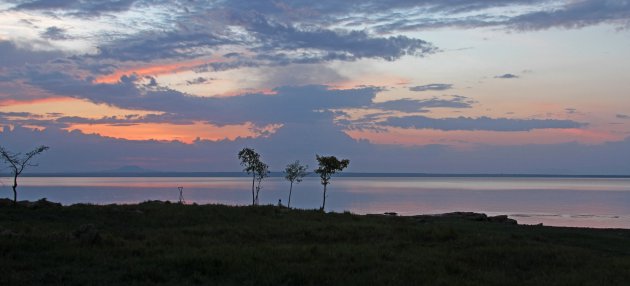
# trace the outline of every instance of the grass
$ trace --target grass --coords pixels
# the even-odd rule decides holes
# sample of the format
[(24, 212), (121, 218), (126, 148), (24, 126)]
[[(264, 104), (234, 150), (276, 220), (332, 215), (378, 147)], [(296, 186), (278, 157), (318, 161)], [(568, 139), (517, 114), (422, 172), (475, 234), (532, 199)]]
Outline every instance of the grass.
[(342, 213), (324, 213), (308, 210), (289, 210), (272, 206), (240, 207), (217, 205), (184, 205), (156, 202), (149, 202), (136, 205), (80, 205), (36, 208), (0, 206), (0, 285), (144, 285), (165, 284), (188, 285), (626, 285), (630, 279), (630, 230), (542, 227), (471, 221), (458, 217), (399, 217)]

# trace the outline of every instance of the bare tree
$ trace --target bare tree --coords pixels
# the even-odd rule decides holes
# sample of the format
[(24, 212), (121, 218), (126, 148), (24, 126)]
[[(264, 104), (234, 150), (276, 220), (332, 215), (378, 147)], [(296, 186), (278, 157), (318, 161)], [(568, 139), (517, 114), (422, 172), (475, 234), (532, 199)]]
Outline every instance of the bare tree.
[(290, 207), (292, 188), (293, 184), (301, 182), (303, 178), (309, 173), (305, 171), (308, 169), (308, 165), (300, 165), (299, 159), (294, 162), (287, 165), (285, 171), (285, 179), (290, 181), (290, 190), (289, 194), (287, 207), (291, 208)]
[(256, 171), (256, 167), (260, 160), (260, 156), (254, 149), (250, 148), (243, 148), (238, 154), (238, 158), (242, 162), (239, 164), (245, 168), (242, 170), (248, 174), (252, 174), (252, 205), (256, 204), (255, 189)]
[(14, 206), (17, 202), (17, 188), (18, 184), (17, 181), (18, 177), (24, 170), (28, 166), (37, 166), (37, 164), (33, 164), (28, 162), (32, 159), (37, 155), (49, 149), (49, 147), (42, 145), (25, 154), (19, 153), (15, 153), (11, 152), (0, 146), (0, 158), (8, 164), (12, 171), (13, 177), (13, 183), (12, 188), (14, 197), (13, 202)]
[(255, 166), (254, 170), (255, 174), (255, 178), (257, 182), (256, 187), (255, 200), (255, 205), (259, 205), (259, 193), (261, 189), (261, 183), (263, 179), (269, 176), (269, 166), (261, 161), (258, 161)]
[(349, 160), (347, 159), (338, 160), (335, 156), (323, 156), (315, 155), (319, 165), (315, 172), (320, 175), (321, 183), (324, 187), (323, 196), (323, 201), (322, 206), (320, 210), (324, 211), (325, 208), (327, 187), (333, 174), (340, 172), (344, 169), (349, 165)]

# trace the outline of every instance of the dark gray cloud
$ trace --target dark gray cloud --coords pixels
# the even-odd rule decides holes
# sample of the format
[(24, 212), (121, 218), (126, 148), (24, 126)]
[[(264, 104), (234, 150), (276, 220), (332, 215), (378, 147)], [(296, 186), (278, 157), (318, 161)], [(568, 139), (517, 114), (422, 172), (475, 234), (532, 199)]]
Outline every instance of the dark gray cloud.
[(28, 126), (35, 126), (48, 128), (49, 126), (54, 128), (59, 127), (63, 127), (63, 124), (57, 123), (54, 119), (48, 118), (43, 115), (26, 112), (0, 112), (0, 123), (5, 124), (11, 125), (15, 127)]
[(550, 10), (533, 12), (514, 17), (508, 20), (506, 24), (508, 27), (519, 30), (540, 30), (554, 27), (573, 28), (579, 28), (604, 23), (609, 23), (624, 28), (630, 27), (630, 2), (623, 0), (618, 1), (614, 0), (582, 0), (578, 1), (566, 1), (562, 8)]
[[(208, 64), (206, 68), (214, 70), (225, 70), (244, 66), (277, 65), (286, 65), (294, 63), (316, 63), (336, 60), (351, 61), (364, 58), (377, 58), (392, 61), (406, 55), (423, 56), (437, 51), (436, 47), (423, 40), (403, 36), (389, 37), (380, 37), (371, 35), (364, 31), (343, 31), (331, 30), (319, 27), (300, 27), (290, 24), (275, 23), (260, 15), (236, 15), (226, 19), (227, 23), (208, 22), (207, 25), (217, 25), (216, 29), (208, 29), (204, 26), (179, 27), (175, 30), (164, 32), (144, 32), (109, 42), (98, 47), (99, 53), (91, 57), (102, 60), (135, 61), (151, 61), (161, 59), (174, 59), (193, 58), (212, 55), (214, 51), (222, 47), (237, 46), (250, 51), (247, 55), (242, 53), (229, 53), (228, 61)], [(227, 26), (239, 25), (248, 32), (241, 31), (235, 32)]]
[(495, 78), (504, 79), (512, 79), (519, 78), (519, 76), (517, 75), (511, 74), (509, 73), (505, 73), (507, 74), (499, 75), (495, 76)]
[(618, 114), (617, 113), (616, 118), (621, 119), (630, 119), (630, 115), (622, 114)]
[(192, 80), (187, 80), (186, 83), (188, 85), (193, 85), (204, 84), (209, 82), (215, 79), (213, 78), (202, 77), (198, 77)]
[(410, 91), (420, 92), (429, 91), (442, 91), (446, 90), (451, 89), (453, 85), (451, 84), (447, 84), (438, 83), (434, 84), (431, 84), (419, 86), (414, 86), (409, 88)]
[(126, 11), (130, 9), (135, 2), (140, 2), (137, 0), (106, 0), (102, 1), (82, 0), (37, 0), (31, 1), (25, 0), (27, 1), (15, 1), (19, 4), (13, 9), (22, 10), (42, 10), (47, 11), (54, 10), (79, 16), (84, 16), (88, 17), (99, 16), (105, 13)]
[(474, 28), (492, 26), (500, 26), (518, 30), (539, 30), (555, 27), (576, 28), (603, 23), (612, 24), (623, 28), (628, 27), (630, 16), (630, 5), (627, 1), (577, 0), (550, 1), (546, 0), (445, 0), (424, 0), (420, 1), (402, 0), (387, 1), (367, 0), (335, 1), (331, 0), (311, 1), (300, 0), (292, 1), (261, 0), (257, 1), (242, 0), (220, 1), (186, 1), (112, 0), (95, 1), (79, 0), (37, 0), (33, 1), (16, 1), (16, 10), (40, 10), (84, 17), (95, 17), (116, 12), (126, 11), (136, 8), (140, 9), (155, 6), (163, 6), (178, 19), (179, 24), (199, 23), (210, 18), (249, 17), (258, 14), (283, 24), (294, 23), (323, 27), (334, 25), (352, 29), (367, 26), (380, 33), (448, 27)]
[(36, 115), (29, 112), (4, 112), (0, 111), (0, 116), (9, 116), (26, 117), (31, 117)]
[(433, 14), (440, 13), (449, 14), (466, 13), (493, 8), (503, 7), (515, 5), (528, 5), (545, 2), (547, 0), (473, 0), (469, 1), (461, 0), (396, 0), (388, 1), (368, 0), (364, 1), (358, 0), (342, 1), (342, 2), (330, 0), (316, 1), (299, 0), (295, 1), (284, 1), (264, 0), (258, 1), (236, 0), (226, 2), (224, 7), (238, 11), (254, 11), (273, 16), (277, 19), (288, 21), (302, 20), (307, 21), (329, 21), (337, 19), (345, 19), (345, 21), (359, 21), (363, 23), (370, 23), (369, 19), (382, 14), (398, 13), (398, 15), (405, 13), (424, 13)]
[(302, 49), (313, 49), (313, 55), (303, 54), (299, 57), (314, 57), (320, 60), (351, 60), (363, 58), (379, 58), (391, 61), (406, 55), (420, 56), (435, 52), (436, 48), (428, 42), (404, 36), (388, 37), (374, 37), (363, 31), (342, 32), (319, 28), (298, 28), (294, 26), (277, 23), (271, 23), (263, 17), (258, 17), (246, 24), (247, 28), (252, 32), (257, 35), (262, 44), (256, 49), (264, 54), (281, 51), (273, 56), (285, 58), (288, 51)]
[(3, 69), (9, 69), (13, 71), (17, 68), (21, 68), (29, 64), (42, 64), (60, 57), (64, 57), (63, 53), (55, 51), (38, 51), (30, 49), (27, 47), (18, 47), (14, 42), (0, 40), (0, 64), (0, 71)]
[(48, 27), (45, 31), (41, 33), (42, 38), (48, 39), (51, 40), (66, 40), (73, 39), (73, 37), (68, 34), (66, 29), (61, 28), (56, 26), (50, 26), (52, 27)]
[(476, 118), (465, 117), (449, 118), (431, 118), (423, 116), (415, 115), (413, 116), (395, 117), (391, 117), (384, 121), (376, 123), (383, 126), (388, 126), (404, 128), (425, 129), (433, 129), (449, 131), (458, 130), (476, 130), (499, 131), (509, 132), (512, 131), (530, 131), (535, 129), (580, 128), (588, 124), (567, 120), (546, 119), (542, 120), (536, 119), (519, 119), (497, 118), (482, 117)]
[(386, 110), (390, 110), (406, 112), (428, 112), (428, 108), (471, 108), (476, 101), (467, 97), (456, 95), (441, 98), (435, 97), (428, 99), (410, 99), (408, 98), (377, 103), (372, 104), (372, 108), (378, 108)]
[[(462, 3), (452, 3), (445, 1), (444, 5), (426, 10), (420, 9), (420, 13), (415, 12), (417, 16), (406, 14), (399, 15), (391, 14), (384, 16), (380, 19), (376, 20), (375, 29), (380, 32), (404, 31), (432, 29), (448, 27), (464, 28), (495, 27), (505, 27), (512, 30), (526, 31), (547, 29), (556, 27), (574, 29), (604, 23), (614, 25), (620, 28), (628, 28), (630, 24), (630, 4), (626, 1), (578, 0), (577, 1), (565, 0), (554, 3), (550, 1), (517, 1), (518, 3), (507, 1), (500, 3), (489, 1), (481, 4), (474, 0), (469, 3), (473, 10), (462, 9)], [(513, 7), (511, 15), (491, 13), (483, 10), (491, 8), (507, 8)], [(444, 13), (442, 17), (434, 17), (425, 13), (430, 10), (440, 13)], [(417, 3), (416, 9), (427, 3)], [(448, 13), (450, 6), (452, 13)]]
[(16, 117), (35, 118), (40, 118), (43, 116), (27, 112), (0, 112), (0, 118), (2, 118), (5, 120), (9, 120), (6, 118), (11, 117)]
[(99, 53), (88, 57), (103, 60), (134, 61), (150, 61), (164, 59), (188, 59), (211, 55), (211, 50), (223, 45), (244, 44), (237, 41), (237, 39), (229, 36), (214, 34), (207, 31), (202, 31), (188, 32), (176, 30), (167, 32), (159, 31), (144, 32), (128, 37), (123, 38), (98, 46)]
[(66, 116), (55, 119), (54, 122), (67, 125), (76, 124), (102, 124), (118, 126), (125, 125), (136, 125), (142, 123), (168, 123), (178, 125), (190, 125), (194, 123), (193, 121), (183, 119), (183, 117), (172, 114), (150, 114), (142, 116), (138, 115), (116, 116), (107, 116), (97, 119), (74, 116)]

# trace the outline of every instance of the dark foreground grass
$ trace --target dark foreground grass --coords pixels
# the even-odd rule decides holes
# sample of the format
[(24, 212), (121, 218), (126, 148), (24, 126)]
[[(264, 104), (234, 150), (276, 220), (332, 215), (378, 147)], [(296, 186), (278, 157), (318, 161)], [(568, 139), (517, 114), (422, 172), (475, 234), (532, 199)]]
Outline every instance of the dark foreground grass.
[(185, 205), (152, 202), (136, 205), (82, 205), (36, 208), (0, 206), (0, 285), (147, 285), (162, 284), (185, 285), (189, 284), (212, 285), (630, 285), (630, 231), (526, 226), (470, 221), (458, 218), (369, 216), (284, 209), (270, 206), (254, 207), (232, 207), (217, 205)]

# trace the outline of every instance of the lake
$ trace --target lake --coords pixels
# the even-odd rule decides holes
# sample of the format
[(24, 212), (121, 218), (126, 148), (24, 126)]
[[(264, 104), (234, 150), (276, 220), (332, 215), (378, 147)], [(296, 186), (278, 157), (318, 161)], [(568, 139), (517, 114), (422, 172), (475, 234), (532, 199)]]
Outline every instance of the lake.
[[(630, 228), (630, 178), (552, 178), (458, 177), (339, 177), (333, 178), (329, 188), (326, 210), (339, 212), (347, 210), (357, 214), (392, 212), (402, 215), (433, 214), (457, 211), (483, 212), (491, 215), (506, 214), (523, 224), (536, 224), (606, 228)], [(78, 203), (106, 204), (117, 203), (136, 203), (148, 200), (167, 200), (176, 202), (180, 196), (177, 187), (183, 187), (183, 194), (187, 203), (213, 203), (233, 205), (247, 205), (251, 203), (251, 178), (243, 177), (24, 177), (19, 180), (18, 200), (35, 200), (43, 198), (68, 205)], [(298, 208), (315, 209), (321, 206), (322, 188), (318, 178), (308, 177), (302, 183), (294, 185), (291, 205)], [(279, 176), (265, 179), (260, 195), (261, 204), (277, 204), (280, 198), (286, 206), (289, 188), (289, 183)], [(12, 197), (9, 178), (0, 178), (0, 197)]]

